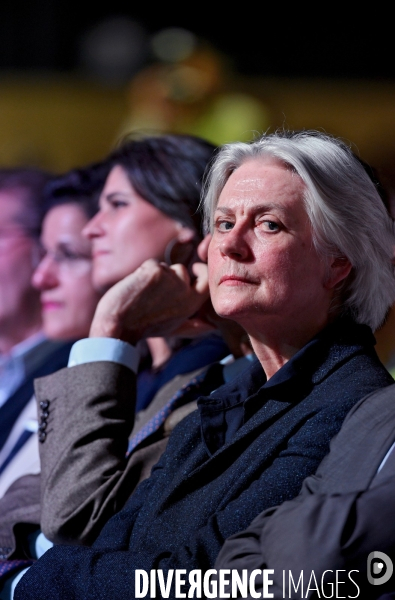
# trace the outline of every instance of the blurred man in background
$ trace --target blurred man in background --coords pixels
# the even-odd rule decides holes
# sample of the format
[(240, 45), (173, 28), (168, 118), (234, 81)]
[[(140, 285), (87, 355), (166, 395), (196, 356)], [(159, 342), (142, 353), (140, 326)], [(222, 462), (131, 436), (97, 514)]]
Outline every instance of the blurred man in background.
[(0, 169), (0, 474), (14, 452), (23, 442), (20, 436), (26, 435), (25, 424), (18, 423), (22, 413), (33, 393), (33, 382), (34, 378), (58, 369), (67, 364), (68, 351), (64, 351), (63, 345), (45, 340), (42, 328), (39, 292), (31, 284), (32, 274), (40, 259), (41, 251), (39, 239), (42, 216), (44, 186), (51, 178), (50, 174), (34, 168)]

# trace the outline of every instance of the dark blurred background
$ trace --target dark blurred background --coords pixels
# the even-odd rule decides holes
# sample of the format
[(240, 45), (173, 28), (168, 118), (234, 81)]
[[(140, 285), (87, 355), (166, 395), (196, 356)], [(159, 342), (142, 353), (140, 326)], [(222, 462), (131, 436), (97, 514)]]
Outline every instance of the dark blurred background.
[(389, 8), (375, 11), (372, 5), (351, 10), (344, 5), (344, 10), (328, 5), (304, 7), (300, 5), (268, 4), (215, 7), (214, 3), (200, 3), (184, 5), (176, 3), (123, 2), (119, 0), (97, 3), (72, 0), (65, 2), (49, 0), (20, 0), (13, 3), (3, 2), (0, 8), (0, 66), (4, 69), (43, 69), (61, 71), (75, 71), (81, 67), (81, 41), (90, 30), (115, 18), (130, 19), (141, 26), (148, 37), (162, 29), (172, 27), (185, 28), (214, 45), (231, 59), (236, 70), (242, 74), (258, 76), (354, 78), (393, 79), (395, 75), (393, 56), (393, 25)]
[(187, 4), (113, 2), (94, 6), (83, 1), (24, 0), (0, 5), (0, 165), (29, 163), (60, 171), (98, 159), (107, 153), (121, 136), (132, 130), (169, 130), (201, 134), (217, 143), (250, 138), (257, 134), (284, 126), (295, 128), (317, 128), (339, 136), (352, 143), (356, 151), (376, 168), (389, 189), (395, 188), (395, 74), (392, 21), (389, 11), (358, 10), (358, 14), (344, 13), (329, 4), (309, 9), (300, 7), (235, 5), (216, 8), (213, 3)]

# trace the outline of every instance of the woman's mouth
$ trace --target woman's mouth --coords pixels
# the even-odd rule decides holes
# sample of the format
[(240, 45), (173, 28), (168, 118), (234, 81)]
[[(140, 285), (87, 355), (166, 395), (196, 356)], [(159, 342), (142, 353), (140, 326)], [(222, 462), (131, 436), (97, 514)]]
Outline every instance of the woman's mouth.
[(234, 275), (224, 275), (220, 278), (219, 282), (219, 285), (224, 284), (230, 286), (234, 286), (248, 284), (253, 285), (257, 283), (253, 281), (253, 280), (249, 278), (244, 276)]
[(58, 301), (43, 301), (41, 302), (42, 310), (45, 311), (50, 311), (59, 310), (63, 305), (63, 303)]

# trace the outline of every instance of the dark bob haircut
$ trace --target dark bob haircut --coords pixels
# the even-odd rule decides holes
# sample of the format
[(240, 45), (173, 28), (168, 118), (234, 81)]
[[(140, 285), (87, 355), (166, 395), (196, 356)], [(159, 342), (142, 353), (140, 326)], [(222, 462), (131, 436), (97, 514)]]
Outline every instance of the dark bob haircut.
[(199, 207), (204, 176), (206, 169), (215, 155), (216, 147), (208, 141), (195, 136), (183, 134), (161, 134), (156, 136), (135, 137), (127, 136), (111, 154), (109, 158), (113, 166), (119, 165), (124, 169), (134, 189), (142, 198), (173, 219), (194, 230), (199, 238), (203, 236), (202, 219)]
[(111, 168), (111, 163), (106, 159), (103, 161), (94, 163), (82, 168), (75, 168), (63, 174), (53, 177), (47, 184), (44, 189), (44, 213), (59, 205), (74, 203), (79, 205), (86, 215), (88, 219), (92, 218), (98, 210), (98, 200), (108, 174)]

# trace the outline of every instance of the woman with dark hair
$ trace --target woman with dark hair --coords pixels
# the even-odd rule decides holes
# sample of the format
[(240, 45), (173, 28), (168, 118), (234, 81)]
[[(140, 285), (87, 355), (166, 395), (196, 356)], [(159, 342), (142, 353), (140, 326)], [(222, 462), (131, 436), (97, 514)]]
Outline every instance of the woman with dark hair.
[[(189, 268), (197, 259), (196, 249), (202, 238), (201, 214), (198, 210), (204, 173), (215, 154), (215, 145), (194, 136), (170, 134), (137, 138), (126, 138), (108, 158), (112, 166), (100, 197), (99, 211), (84, 230), (93, 245), (93, 281), (96, 288), (105, 291), (138, 268), (148, 258), (169, 264), (180, 263)], [(229, 351), (221, 336), (211, 326), (207, 325), (206, 334), (195, 339), (167, 339), (155, 337), (139, 343), (140, 366), (137, 384), (137, 412), (147, 407), (158, 390), (176, 375), (192, 371), (224, 357)]]
[(33, 275), (32, 283), (40, 292), (42, 316), (46, 334), (52, 339), (63, 339), (75, 341), (88, 335), (92, 319), (101, 294), (92, 285), (92, 253), (91, 244), (82, 233), (85, 226), (98, 210), (98, 198), (110, 167), (109, 163), (105, 161), (79, 169), (75, 169), (50, 181), (44, 191), (44, 203), (45, 215), (42, 226), (41, 241), (43, 256)]

